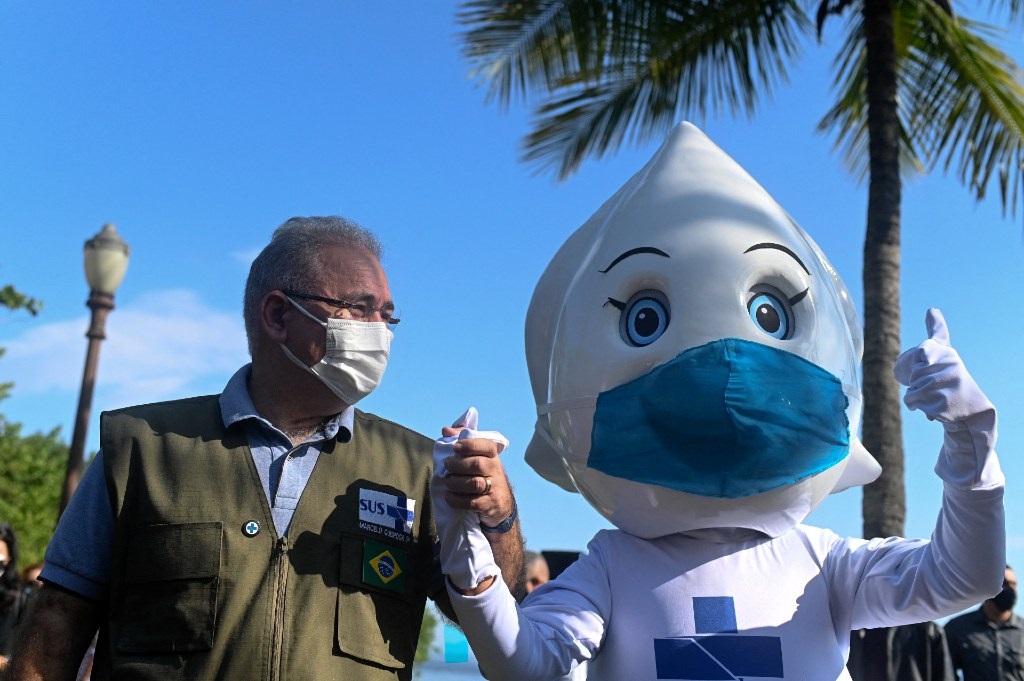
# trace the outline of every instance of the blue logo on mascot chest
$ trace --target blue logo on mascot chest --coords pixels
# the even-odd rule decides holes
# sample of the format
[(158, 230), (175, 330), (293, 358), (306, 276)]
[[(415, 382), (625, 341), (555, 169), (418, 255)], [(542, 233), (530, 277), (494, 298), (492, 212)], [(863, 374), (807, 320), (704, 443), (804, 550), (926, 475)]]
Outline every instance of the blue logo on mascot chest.
[(745, 677), (784, 678), (781, 647), (781, 641), (778, 637), (739, 635), (733, 597), (693, 597), (695, 629), (698, 635), (654, 640), (655, 661), (658, 679), (692, 681), (738, 680)]

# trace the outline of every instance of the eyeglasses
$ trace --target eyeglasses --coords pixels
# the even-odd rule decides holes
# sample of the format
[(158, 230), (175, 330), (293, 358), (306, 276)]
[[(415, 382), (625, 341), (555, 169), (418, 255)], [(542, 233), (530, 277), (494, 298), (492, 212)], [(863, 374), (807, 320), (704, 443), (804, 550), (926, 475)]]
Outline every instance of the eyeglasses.
[(285, 295), (297, 298), (323, 302), (333, 306), (348, 310), (352, 318), (358, 320), (368, 319), (374, 312), (379, 313), (382, 321), (392, 327), (397, 325), (401, 320), (394, 316), (395, 309), (393, 304), (389, 304), (379, 307), (375, 307), (361, 303), (355, 303), (314, 294), (302, 293), (287, 289), (280, 289)]

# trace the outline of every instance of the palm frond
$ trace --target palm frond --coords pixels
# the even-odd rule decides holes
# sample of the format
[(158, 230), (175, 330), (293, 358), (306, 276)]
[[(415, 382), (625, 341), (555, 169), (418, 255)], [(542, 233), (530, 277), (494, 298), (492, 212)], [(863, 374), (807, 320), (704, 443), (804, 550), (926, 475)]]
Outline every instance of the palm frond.
[(917, 38), (908, 52), (903, 90), (912, 119), (912, 132), (929, 164), (941, 164), (946, 172), (954, 168), (960, 180), (981, 200), (993, 178), (999, 182), (1003, 209), (1015, 210), (1024, 170), (1024, 75), (1012, 59), (995, 47), (998, 29), (962, 18), (953, 19), (922, 5)]
[(460, 20), (472, 28), (465, 35), (467, 53), (476, 60), (478, 77), (490, 83), (490, 94), (505, 103), (515, 94), (546, 92), (551, 98), (536, 108), (533, 131), (525, 140), (524, 158), (545, 168), (556, 167), (562, 179), (572, 173), (586, 155), (601, 155), (629, 138), (640, 142), (664, 131), (680, 112), (703, 119), (709, 112), (752, 113), (761, 97), (770, 97), (776, 86), (787, 79), (787, 66), (798, 54), (799, 38), (811, 26), (796, 0), (722, 0), (715, 2), (688, 0), (640, 0), (633, 2), (606, 0), (573, 0), (512, 3), (474, 0), (463, 4)]
[(990, 7), (990, 14), (995, 15), (1005, 14), (1005, 16), (1010, 23), (1024, 23), (1024, 0), (990, 0), (988, 4)]
[(587, 157), (601, 158), (610, 150), (620, 148), (632, 130), (632, 142), (639, 143), (668, 132), (675, 120), (675, 100), (673, 96), (677, 82), (666, 88), (657, 87), (651, 79), (634, 78), (590, 86), (552, 98), (537, 109), (532, 132), (524, 140), (524, 160), (536, 166), (539, 171), (553, 168), (559, 180), (569, 177)]
[(464, 55), (471, 65), (470, 77), (488, 85), (488, 101), (495, 99), (507, 106), (514, 97), (553, 91), (559, 88), (566, 78), (572, 78), (581, 73), (598, 74), (606, 62), (637, 60), (646, 49), (643, 39), (647, 27), (659, 21), (659, 16), (670, 9), (665, 3), (652, 0), (625, 2), (610, 0), (465, 0), (457, 11), (456, 22), (465, 28), (462, 37)]
[[(834, 85), (838, 94), (838, 100), (817, 125), (817, 132), (835, 134), (833, 148), (840, 156), (845, 167), (858, 182), (864, 182), (868, 178), (870, 161), (869, 146), (867, 79), (867, 58), (863, 27), (863, 16), (859, 12), (850, 15), (846, 37), (834, 61), (837, 74)], [(905, 108), (898, 105), (900, 146), (899, 161), (901, 174), (905, 179), (918, 174), (925, 168), (915, 149), (912, 133), (909, 129)], [(907, 50), (898, 21), (895, 30), (897, 56)]]

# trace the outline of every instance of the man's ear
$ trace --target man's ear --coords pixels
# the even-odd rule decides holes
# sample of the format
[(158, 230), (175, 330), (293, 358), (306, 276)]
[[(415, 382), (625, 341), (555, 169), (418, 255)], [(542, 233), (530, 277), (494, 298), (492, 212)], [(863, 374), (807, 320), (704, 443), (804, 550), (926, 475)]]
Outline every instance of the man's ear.
[(269, 340), (276, 344), (286, 343), (287, 338), (287, 327), (284, 321), (284, 316), (293, 306), (281, 291), (274, 290), (267, 293), (261, 300), (259, 306), (259, 316), (264, 335)]

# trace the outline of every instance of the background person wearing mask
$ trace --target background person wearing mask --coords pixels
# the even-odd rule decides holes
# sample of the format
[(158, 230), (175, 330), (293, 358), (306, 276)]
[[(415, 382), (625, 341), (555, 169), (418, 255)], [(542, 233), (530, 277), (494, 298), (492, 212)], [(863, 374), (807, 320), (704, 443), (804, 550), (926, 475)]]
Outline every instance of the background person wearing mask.
[(22, 592), (17, 562), (18, 558), (18, 545), (15, 532), (9, 524), (0, 523), (0, 670), (5, 668), (12, 646), (15, 629), (21, 620), (26, 608), (27, 596)]
[[(244, 297), (244, 319), (252, 362), (235, 373), (221, 394), (128, 408), (102, 414), (100, 452), (87, 470), (46, 551), (41, 586), (11, 665), (11, 677), (21, 680), (73, 678), (94, 633), (99, 630), (94, 678), (171, 679), (409, 679), (427, 597), (451, 614), (438, 561), (430, 498), (433, 441), (390, 421), (356, 410), (353, 405), (377, 387), (385, 369), (397, 319), (376, 236), (345, 218), (293, 218), (280, 226), (251, 266)], [(449, 465), (448, 503), (477, 515), (503, 575), (522, 575), (522, 539), (512, 494), (492, 441), (456, 444), (458, 460)]]
[(954, 666), (962, 675), (963, 681), (1024, 681), (1024, 619), (1014, 614), (1013, 610), (1017, 597), (1017, 582), (1014, 570), (1007, 564), (1002, 590), (992, 598), (985, 600), (977, 610), (966, 613), (950, 620), (945, 627), (946, 636)]

